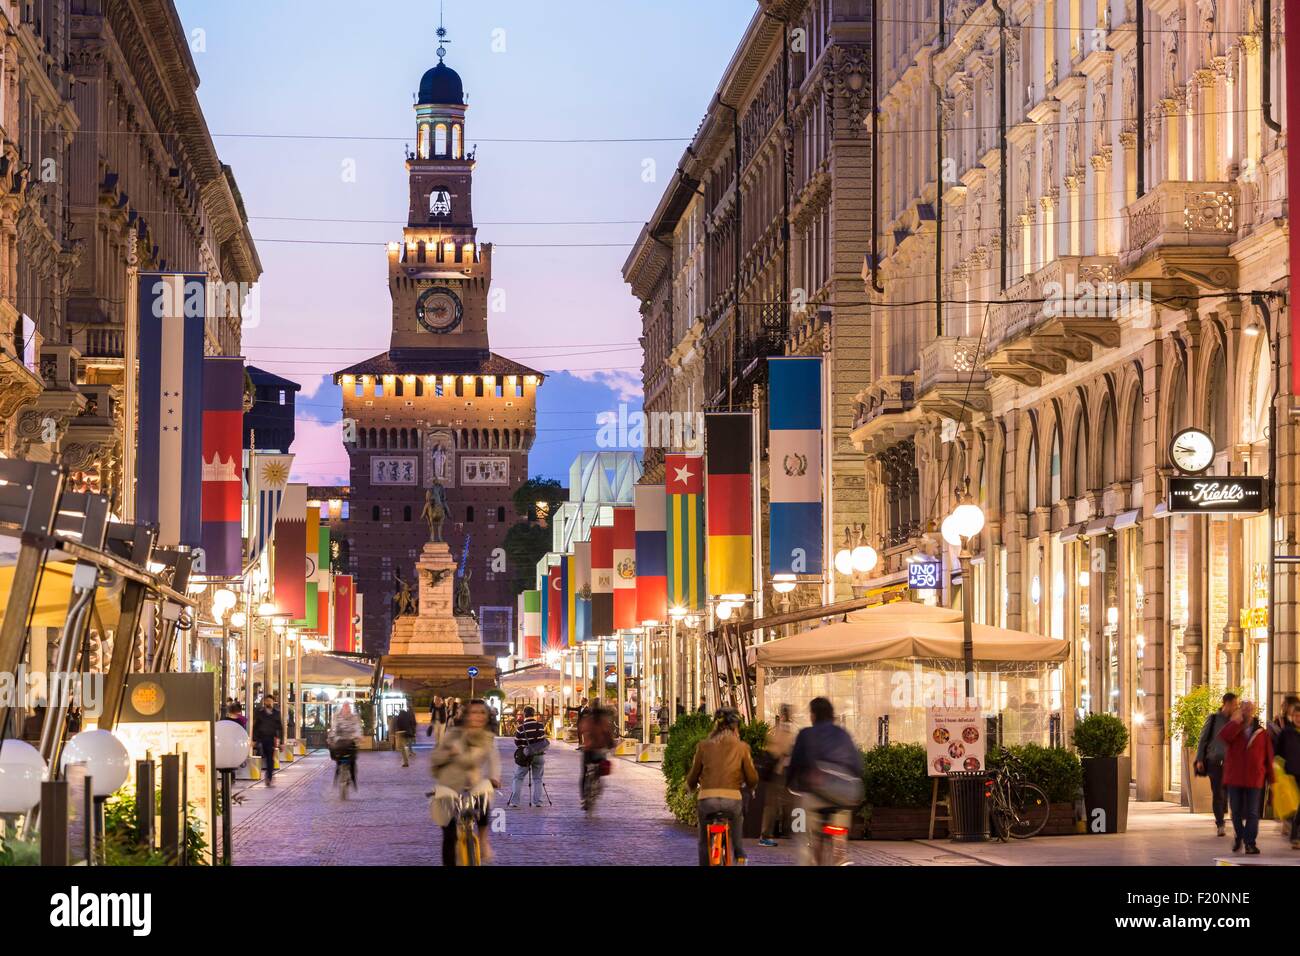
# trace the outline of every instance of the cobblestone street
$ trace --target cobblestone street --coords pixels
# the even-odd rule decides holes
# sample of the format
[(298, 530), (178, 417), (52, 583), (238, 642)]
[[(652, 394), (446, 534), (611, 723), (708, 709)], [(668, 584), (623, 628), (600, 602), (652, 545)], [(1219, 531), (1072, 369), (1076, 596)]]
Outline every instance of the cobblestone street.
[[(332, 786), (332, 763), (322, 751), (300, 760), (277, 775), (274, 788), (242, 781), (235, 819), (235, 863), (242, 865), (438, 865), (441, 834), (428, 815), (426, 792), (431, 789), (428, 748), (420, 746), (409, 768), (403, 768), (398, 754), (385, 751), (363, 753), (359, 762), (359, 791), (344, 802)], [(594, 816), (588, 818), (578, 805), (578, 756), (569, 744), (553, 744), (547, 756), (546, 785), (552, 804), (541, 808), (504, 809), (514, 768), (511, 741), (499, 741), (506, 792), (499, 795), (495, 806), (504, 810), (504, 831), (492, 836), (497, 865), (695, 865), (695, 832), (674, 822), (662, 801), (663, 779), (658, 766), (617, 761)], [(854, 864), (867, 865), (975, 864), (974, 860), (921, 844), (877, 844), (856, 841), (849, 846)], [(751, 865), (793, 864), (796, 850), (788, 840), (773, 850), (747, 842)]]

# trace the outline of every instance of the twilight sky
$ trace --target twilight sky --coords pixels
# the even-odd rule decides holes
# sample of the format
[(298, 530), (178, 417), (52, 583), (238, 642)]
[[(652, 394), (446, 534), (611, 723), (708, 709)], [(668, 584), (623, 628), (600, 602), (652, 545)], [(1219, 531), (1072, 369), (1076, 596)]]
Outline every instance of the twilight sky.
[[(493, 289), (505, 291), (505, 311), (489, 316), (492, 348), (549, 374), (539, 394), (539, 435), (530, 458), (532, 474), (565, 479), (575, 453), (595, 446), (596, 413), (640, 404), (640, 316), (619, 269), (694, 132), (756, 4), (749, 0), (446, 0), (447, 63), (463, 76), (469, 107), (465, 143), (478, 146), (473, 207), (481, 241), (495, 243)], [(384, 244), (400, 237), (407, 206), (404, 147), (415, 140), (412, 96), (424, 71), (434, 64), (439, 7), (435, 2), (328, 0), (176, 0), (202, 79), (199, 96), (221, 157), (234, 168), (263, 265), (259, 327), (244, 330), (244, 352), (250, 362), (300, 382), (294, 478), (320, 484), (346, 481), (346, 462), (338, 431), (340, 396), (328, 373), (387, 348), (391, 321)]]

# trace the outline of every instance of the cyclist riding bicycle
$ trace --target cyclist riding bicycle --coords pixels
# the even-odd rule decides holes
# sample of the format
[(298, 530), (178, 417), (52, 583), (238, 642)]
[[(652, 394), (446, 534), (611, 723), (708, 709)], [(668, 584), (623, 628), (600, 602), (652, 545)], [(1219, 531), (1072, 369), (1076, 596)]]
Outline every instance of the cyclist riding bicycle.
[(787, 771), (787, 786), (798, 795), (805, 813), (807, 838), (800, 850), (801, 864), (810, 865), (816, 862), (818, 843), (824, 836), (825, 826), (844, 833), (850, 825), (852, 812), (862, 801), (862, 770), (861, 755), (848, 732), (834, 722), (833, 706), (827, 698), (819, 697), (809, 702), (812, 726), (802, 729), (796, 738)]
[(614, 745), (614, 731), (611, 711), (598, 704), (585, 709), (580, 715), (577, 726), (579, 748), (583, 754), (580, 764), (580, 794), (585, 786), (588, 765), (605, 761)]
[(488, 839), (489, 817), (493, 792), (501, 784), (501, 768), (495, 737), (488, 729), (488, 706), (482, 699), (473, 699), (464, 706), (462, 723), (448, 729), (432, 755), (431, 766), (436, 783), (430, 814), (443, 831), (442, 860), (444, 866), (456, 866), (456, 846), (458, 839), (458, 822), (455, 816), (455, 806), (463, 794), (483, 799), (477, 820), (481, 859), (485, 864), (491, 860), (491, 851)]
[(708, 737), (697, 746), (693, 762), (685, 782), (689, 793), (699, 786), (697, 814), (699, 823), (699, 862), (701, 866), (709, 866), (709, 845), (708, 822), (711, 817), (720, 816), (728, 820), (730, 841), (736, 865), (745, 865), (747, 858), (742, 845), (743, 816), (742, 787), (756, 788), (759, 780), (749, 746), (739, 737), (740, 717), (736, 710), (724, 709), (716, 712), (713, 729)]
[(353, 712), (350, 703), (344, 703), (334, 718), (326, 738), (332, 759), (338, 762), (342, 759), (348, 759), (348, 767), (353, 788), (357, 788), (356, 758), (359, 741), (363, 733), (360, 718)]

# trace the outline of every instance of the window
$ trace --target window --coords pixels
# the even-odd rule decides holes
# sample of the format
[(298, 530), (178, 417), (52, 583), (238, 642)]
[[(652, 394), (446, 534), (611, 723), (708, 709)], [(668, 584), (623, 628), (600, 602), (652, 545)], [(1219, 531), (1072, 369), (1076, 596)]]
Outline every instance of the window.
[(1087, 459), (1086, 424), (1081, 417), (1077, 425), (1074, 450), (1073, 491), (1074, 497), (1079, 498), (1084, 496), (1089, 489)]
[(374, 397), (384, 397), (384, 386), (382, 380), (377, 378), (375, 381), (374, 392)]
[(495, 385), (495, 397), (500, 398), (504, 398), (504, 384), (499, 379)]
[(372, 521), (380, 521), (380, 509), (377, 505), (372, 507)]
[(475, 396), (480, 398), (484, 396), (484, 380), (480, 377), (476, 376), (474, 380), (475, 388)]
[(1054, 429), (1051, 447), (1051, 455), (1049, 467), (1050, 491), (1049, 495), (1051, 503), (1061, 500), (1061, 437), (1059, 427)]
[(341, 519), (347, 520), (350, 516), (350, 501), (344, 500), (341, 505)]
[(452, 154), (453, 158), (460, 159), (462, 155), (462, 129), (460, 124), (454, 124), (452, 128)]
[(505, 509), (502, 505), (497, 508), (497, 522), (504, 522), (505, 518)]
[(455, 381), (455, 395), (458, 397), (464, 397), (464, 379), (458, 376)]
[(394, 385), (394, 396), (398, 397), (402, 397), (404, 393), (404, 388), (402, 378), (396, 378)]
[(1027, 456), (1026, 497), (1026, 509), (1031, 512), (1038, 508), (1038, 486), (1039, 480), (1037, 438), (1031, 432)]
[(466, 522), (471, 523), (474, 521), (474, 508), (472, 505), (466, 507)]
[(443, 380), (440, 378), (435, 381), (435, 391), (434, 393), (436, 397), (444, 397)]
[(438, 123), (435, 129), (434, 145), (435, 147), (435, 155), (439, 156), (443, 156), (447, 154), (448, 129), (445, 123)]
[(524, 387), (522, 382), (516, 384), (515, 391), (515, 396), (518, 398), (522, 398), (524, 395)]
[(409, 523), (412, 519), (412, 508), (409, 504), (403, 507), (403, 520)]
[(423, 394), (423, 380), (418, 378), (417, 378), (415, 382), (415, 393), (416, 397), (421, 397)]
[(280, 389), (278, 395), (278, 404), (282, 406), (286, 404), (286, 393), (284, 389)]

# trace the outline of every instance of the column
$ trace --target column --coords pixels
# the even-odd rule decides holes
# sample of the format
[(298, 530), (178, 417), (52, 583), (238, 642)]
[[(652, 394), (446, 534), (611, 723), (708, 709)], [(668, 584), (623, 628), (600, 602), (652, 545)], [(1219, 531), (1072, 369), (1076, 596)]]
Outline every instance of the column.
[(1243, 674), (1242, 660), (1243, 638), (1239, 615), (1247, 603), (1243, 601), (1244, 563), (1242, 541), (1242, 521), (1231, 517), (1228, 532), (1228, 570), (1227, 595), (1228, 613), (1222, 637), (1226, 669), (1226, 686), (1239, 688)]
[(1148, 342), (1142, 353), (1143, 395), (1142, 470), (1143, 494), (1142, 549), (1144, 654), (1140, 679), (1143, 692), (1143, 722), (1136, 727), (1135, 774), (1139, 800), (1162, 800), (1165, 792), (1165, 753), (1168, 702), (1167, 697), (1166, 535), (1167, 520), (1152, 517), (1163, 496), (1157, 471), (1162, 451), (1158, 447), (1158, 409), (1162, 400), (1160, 392), (1163, 359), (1162, 342)]

